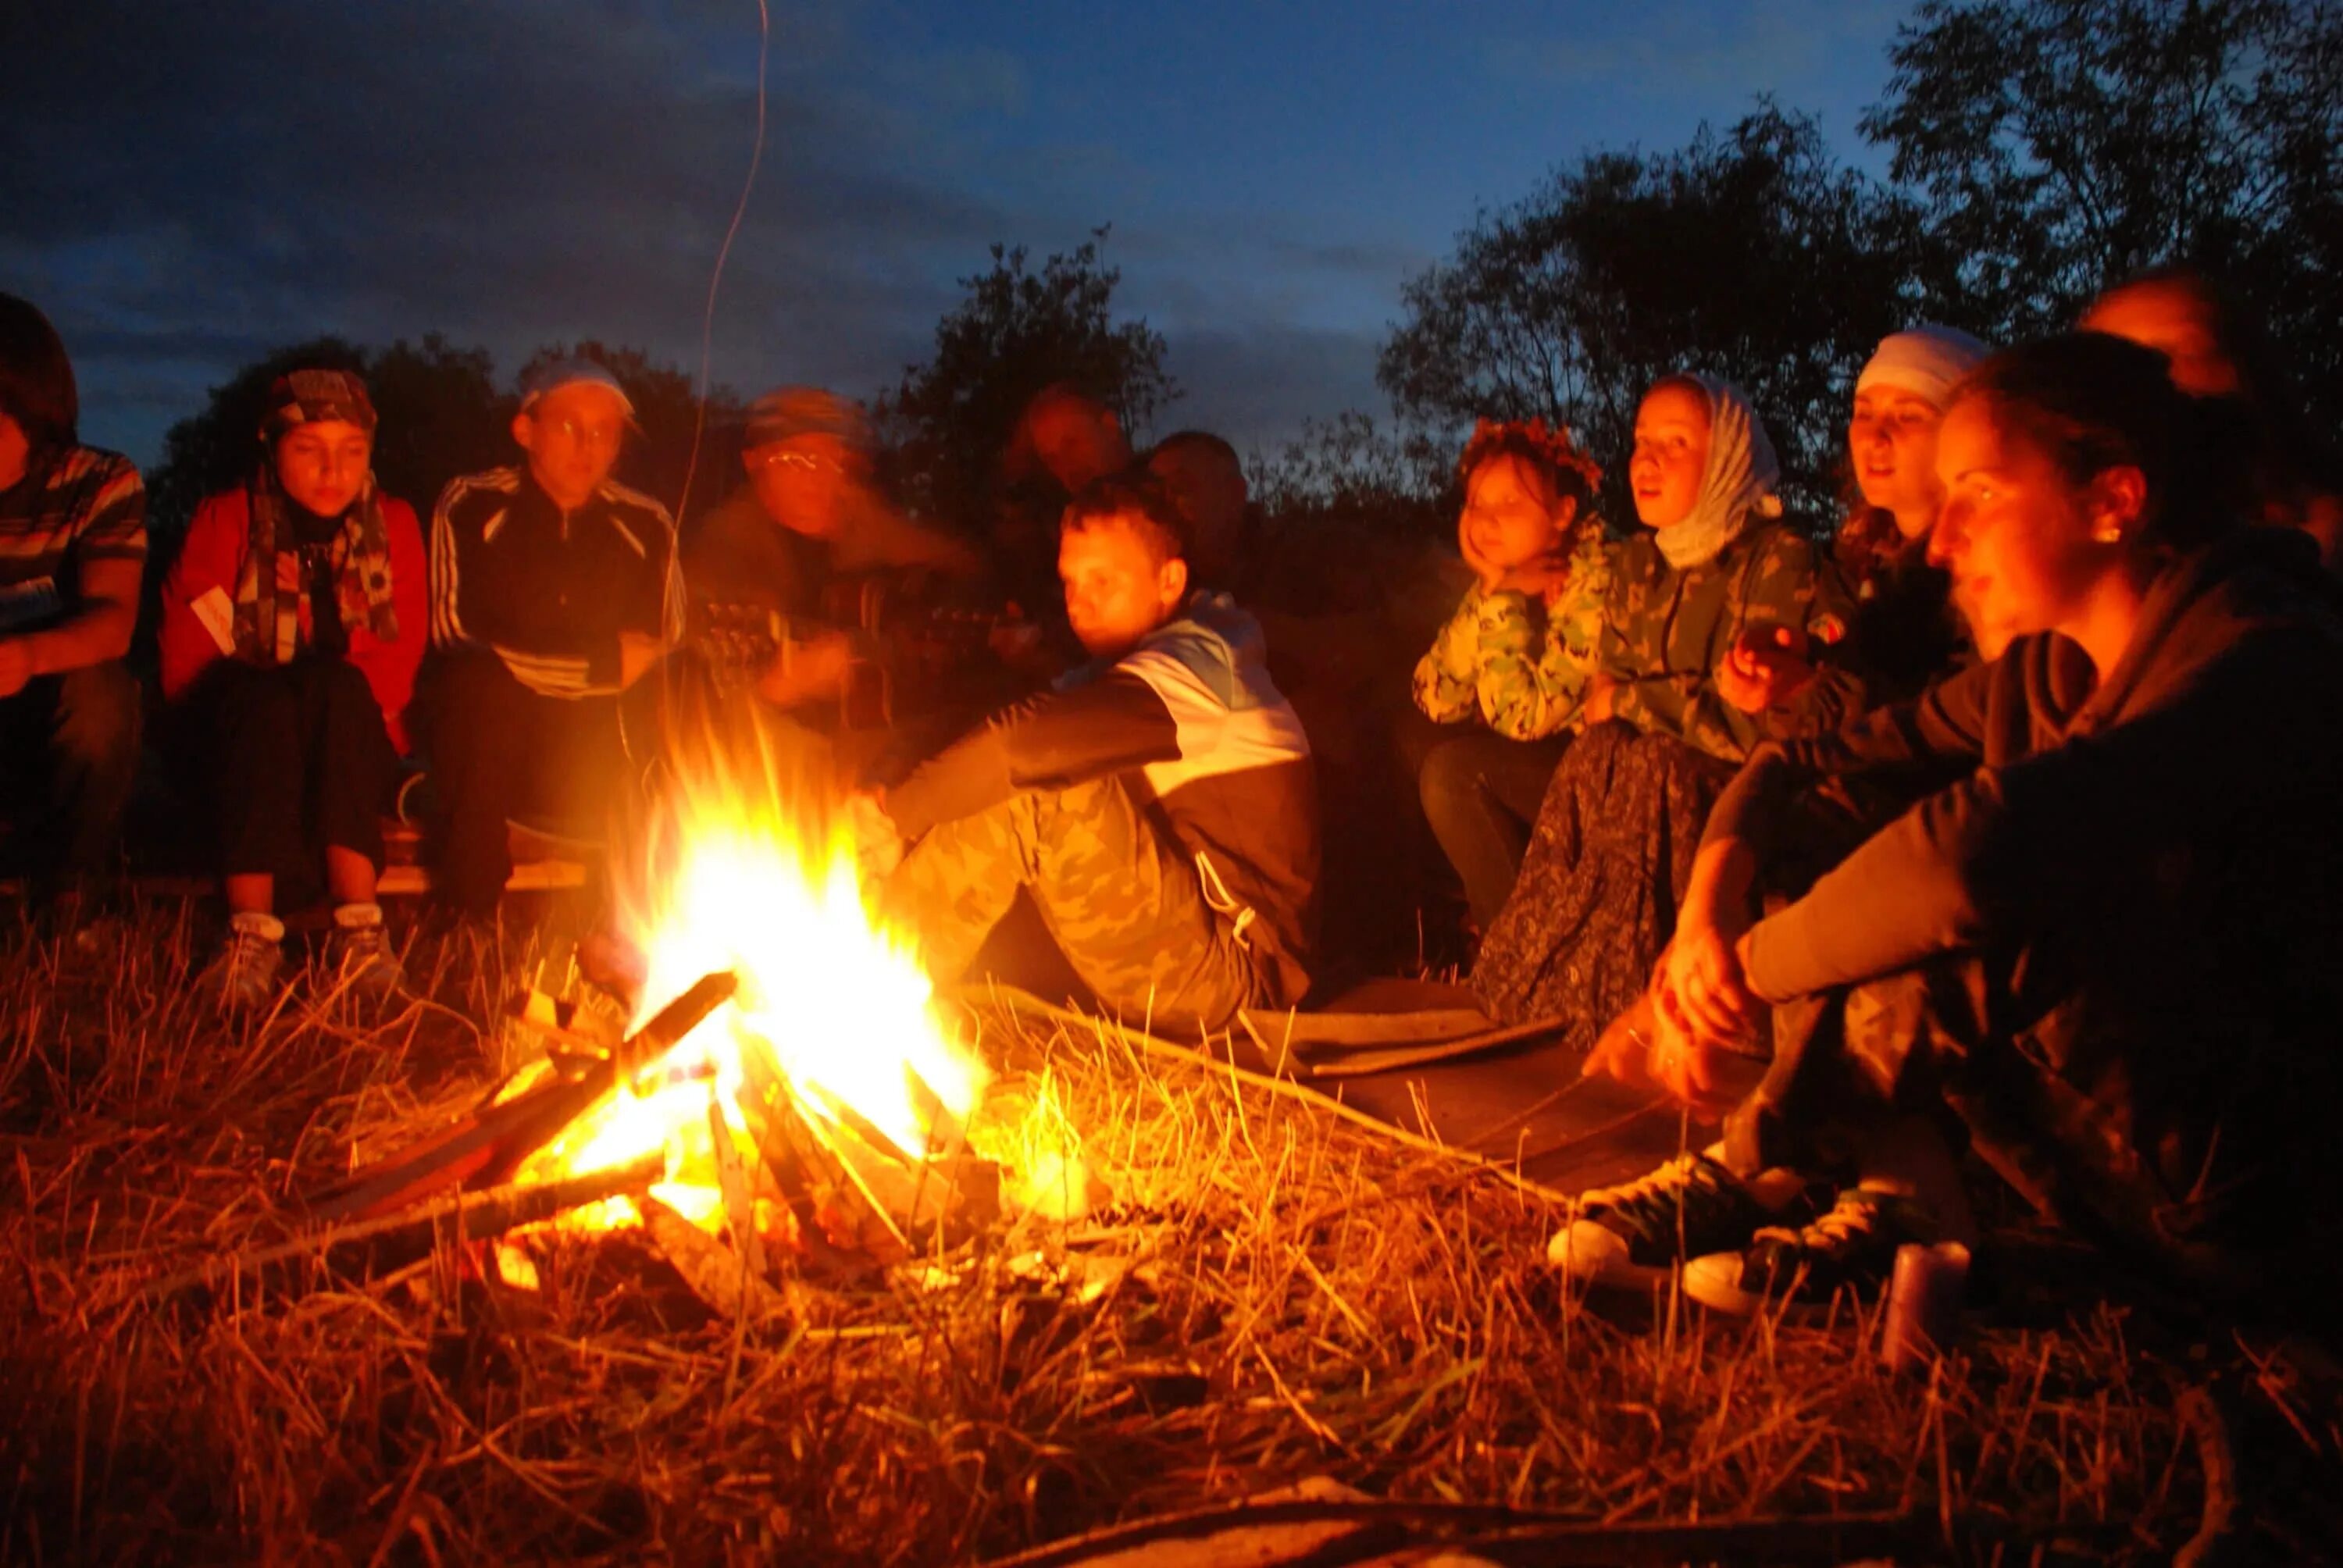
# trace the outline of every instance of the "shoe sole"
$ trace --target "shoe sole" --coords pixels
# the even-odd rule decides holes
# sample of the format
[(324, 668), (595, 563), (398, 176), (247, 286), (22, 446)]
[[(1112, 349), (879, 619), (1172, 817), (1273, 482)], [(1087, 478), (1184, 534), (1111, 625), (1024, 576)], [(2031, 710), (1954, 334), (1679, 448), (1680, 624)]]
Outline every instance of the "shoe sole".
[(1683, 1282), (1686, 1295), (1703, 1307), (1724, 1314), (1745, 1318), (1762, 1312), (1778, 1321), (1805, 1326), (1826, 1322), (1844, 1287), (1831, 1298), (1818, 1302), (1795, 1296), (1772, 1295), (1745, 1290), (1738, 1282), (1744, 1258), (1737, 1252), (1725, 1252), (1694, 1259), (1685, 1265)]

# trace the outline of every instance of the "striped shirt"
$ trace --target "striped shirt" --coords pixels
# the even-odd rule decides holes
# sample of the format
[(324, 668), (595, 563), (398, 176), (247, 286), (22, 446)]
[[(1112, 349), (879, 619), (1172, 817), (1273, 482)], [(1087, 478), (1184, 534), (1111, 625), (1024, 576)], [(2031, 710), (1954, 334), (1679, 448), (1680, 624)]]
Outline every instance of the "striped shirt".
[(485, 648), (496, 653), (518, 680), (540, 695), (567, 699), (612, 694), (620, 689), (619, 636), (636, 632), (672, 647), (681, 638), (684, 613), (674, 525), (658, 501), (607, 480), (585, 504), (565, 515), (522, 467), (510, 467), (458, 478), (443, 493), (434, 512), (430, 540), (431, 630), (434, 646)]
[(0, 494), (0, 636), (22, 635), (51, 628), (78, 610), (79, 574), (87, 563), (107, 559), (142, 562), (146, 555), (146, 499), (142, 481), (134, 465), (117, 454), (73, 446), (36, 463), (15, 486)]

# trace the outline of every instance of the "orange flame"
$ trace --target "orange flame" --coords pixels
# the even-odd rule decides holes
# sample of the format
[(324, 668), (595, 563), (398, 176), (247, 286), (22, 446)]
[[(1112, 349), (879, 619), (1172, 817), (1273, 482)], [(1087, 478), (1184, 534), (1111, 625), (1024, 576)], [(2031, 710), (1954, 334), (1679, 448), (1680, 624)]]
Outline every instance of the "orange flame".
[(707, 1201), (717, 1178), (708, 1161), (710, 1090), (729, 1131), (746, 1151), (749, 1135), (734, 1108), (744, 1049), (766, 1051), (806, 1112), (832, 1118), (847, 1106), (910, 1152), (930, 1152), (932, 1133), (911, 1081), (957, 1119), (970, 1116), (988, 1080), (984, 1067), (936, 1014), (930, 985), (908, 942), (873, 920), (860, 895), (852, 845), (808, 768), (795, 767), (774, 738), (759, 729), (752, 747), (694, 746), (659, 785), (641, 869), (622, 902), (621, 929), (649, 961), (637, 1026), (706, 974), (730, 969), (739, 979), (739, 993), (671, 1050), (538, 1156), (535, 1167), (572, 1175), (626, 1163), (665, 1149), (671, 1181), (704, 1190), (676, 1194), (679, 1208), (713, 1215)]

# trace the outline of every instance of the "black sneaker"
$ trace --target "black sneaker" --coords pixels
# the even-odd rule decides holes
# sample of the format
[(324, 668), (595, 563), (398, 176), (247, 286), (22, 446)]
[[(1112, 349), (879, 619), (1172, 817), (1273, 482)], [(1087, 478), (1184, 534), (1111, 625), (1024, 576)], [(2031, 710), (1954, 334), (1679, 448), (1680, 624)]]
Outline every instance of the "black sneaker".
[(1664, 1280), (1678, 1262), (1746, 1244), (1762, 1228), (1813, 1211), (1804, 1179), (1786, 1171), (1768, 1171), (1747, 1182), (1704, 1153), (1681, 1155), (1634, 1182), (1582, 1193), (1573, 1219), (1549, 1243), (1549, 1260), (1571, 1277), (1592, 1283), (1647, 1289)]
[(1684, 1268), (1685, 1293), (1714, 1310), (1745, 1316), (1766, 1306), (1795, 1319), (1825, 1311), (1841, 1290), (1852, 1290), (1861, 1300), (1875, 1299), (1889, 1280), (1898, 1248), (1909, 1242), (1932, 1243), (1939, 1238), (1931, 1212), (1914, 1200), (1881, 1191), (1850, 1189), (1840, 1192), (1831, 1211), (1803, 1225), (1759, 1229), (1745, 1248), (1696, 1258)]

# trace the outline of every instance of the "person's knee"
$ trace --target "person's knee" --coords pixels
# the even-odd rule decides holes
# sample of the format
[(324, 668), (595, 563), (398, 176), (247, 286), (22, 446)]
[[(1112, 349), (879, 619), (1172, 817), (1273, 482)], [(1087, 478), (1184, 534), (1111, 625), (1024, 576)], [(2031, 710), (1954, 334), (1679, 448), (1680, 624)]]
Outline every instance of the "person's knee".
[(1417, 778), (1419, 798), (1426, 818), (1435, 825), (1453, 819), (1458, 813), (1476, 804), (1483, 789), (1483, 770), (1480, 751), (1468, 738), (1459, 737), (1434, 748), (1424, 756)]
[(136, 678), (121, 661), (105, 661), (62, 674), (54, 732), (54, 745), (65, 758), (86, 769), (126, 773), (135, 769), (141, 732), (141, 689)]

